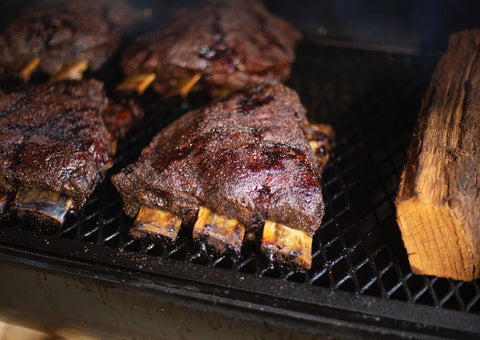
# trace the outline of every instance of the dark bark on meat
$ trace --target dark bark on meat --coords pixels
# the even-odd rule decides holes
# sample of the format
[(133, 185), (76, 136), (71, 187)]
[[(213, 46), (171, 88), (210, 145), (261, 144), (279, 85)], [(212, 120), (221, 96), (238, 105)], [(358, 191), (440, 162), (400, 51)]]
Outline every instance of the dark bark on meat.
[(188, 222), (193, 222), (200, 206), (204, 206), (221, 215), (237, 219), (247, 227), (247, 232), (260, 228), (267, 219), (305, 231), (311, 236), (319, 226), (324, 213), (324, 204), (320, 187), (321, 169), (317, 158), (312, 151), (305, 131), (309, 126), (304, 109), (294, 91), (280, 84), (231, 96), (223, 101), (216, 101), (201, 109), (189, 112), (160, 132), (143, 152), (139, 160), (111, 179), (120, 192), (124, 201), (124, 211), (134, 218), (141, 206), (170, 212)]
[(31, 188), (60, 193), (73, 198), (75, 207), (79, 208), (93, 191), (95, 186), (111, 163), (110, 157), (115, 151), (115, 142), (104, 123), (102, 113), (108, 102), (103, 90), (103, 85), (97, 81), (92, 80), (80, 82), (59, 82), (27, 87), (24, 91), (0, 95), (0, 192), (10, 193)]
[(295, 29), (287, 22), (269, 13), (259, 1), (240, 1), (216, 0), (207, 2), (202, 8), (181, 11), (172, 26), (162, 29), (139, 38), (123, 55), (122, 66), (127, 75), (134, 75), (142, 73), (155, 73), (157, 77), (153, 87), (159, 92), (166, 94), (172, 93), (172, 87), (197, 74), (201, 74), (201, 81), (196, 85), (210, 91), (221, 89), (232, 90), (267, 84), (278, 84), (284, 82), (289, 75), (295, 56), (294, 49), (301, 38), (301, 33)]
[(109, 99), (108, 104), (104, 109), (102, 113), (103, 119), (108, 130), (114, 139), (119, 139), (125, 136), (128, 131), (131, 130), (138, 121), (143, 118), (144, 111), (136, 104), (134, 100), (127, 98), (123, 98), (119, 99)]
[(80, 60), (87, 60), (91, 70), (96, 71), (102, 67), (118, 48), (120, 42), (122, 29), (126, 29), (130, 27), (141, 19), (142, 12), (134, 9), (123, 2), (102, 0), (98, 1), (71, 1), (58, 5), (54, 8), (39, 10), (22, 15), (10, 23), (6, 30), (0, 37), (0, 74), (15, 75), (24, 64), (35, 58), (40, 58), (39, 70), (49, 75), (53, 74), (62, 65), (71, 63)]

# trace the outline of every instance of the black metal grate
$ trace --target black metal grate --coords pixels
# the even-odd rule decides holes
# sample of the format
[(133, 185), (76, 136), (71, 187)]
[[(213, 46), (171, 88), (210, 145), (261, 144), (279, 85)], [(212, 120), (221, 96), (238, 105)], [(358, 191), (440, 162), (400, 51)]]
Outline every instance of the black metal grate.
[[(68, 254), (73, 260), (88, 260), (95, 263), (99, 257), (113, 254), (110, 266), (123, 266), (116, 263), (114, 255), (119, 253), (142, 255), (147, 261), (130, 264), (133, 268), (148, 272), (148, 261), (177, 260), (179, 269), (187, 261), (218, 269), (224, 277), (234, 272), (246, 273), (246, 279), (251, 275), (290, 281), (303, 286), (318, 286), (391, 300), (396, 300), (471, 313), (480, 313), (480, 280), (467, 283), (433, 277), (416, 276), (411, 273), (395, 217), (394, 201), (412, 130), (422, 97), (438, 58), (402, 55), (323, 46), (313, 42), (301, 44), (289, 85), (297, 90), (308, 109), (311, 121), (330, 123), (334, 126), (337, 136), (335, 152), (323, 174), (323, 189), (326, 205), (326, 215), (322, 225), (314, 237), (312, 269), (305, 273), (291, 272), (284, 268), (271, 267), (261, 255), (255, 246), (243, 250), (241, 258), (235, 262), (229, 256), (211, 257), (199, 251), (199, 247), (191, 238), (191, 225), (182, 229), (180, 241), (173, 245), (147, 244), (131, 238), (127, 233), (133, 221), (122, 213), (120, 197), (110, 182), (110, 176), (135, 160), (158, 130), (192, 107), (196, 107), (206, 100), (201, 95), (193, 96), (188, 103), (164, 102), (150, 92), (140, 99), (146, 110), (146, 118), (120, 142), (115, 165), (81, 212), (69, 217), (64, 227), (53, 234), (6, 217), (0, 224), (0, 232), (17, 230), (38, 239), (38, 246), (30, 244), (25, 248), (65, 257), (68, 253), (58, 246), (61, 240), (70, 240)], [(100, 246), (101, 252), (92, 252), (77, 258), (75, 254), (85, 252), (89, 245)], [(0, 242), (9, 244), (8, 237)], [(15, 241), (16, 246), (21, 246), (21, 241)]]

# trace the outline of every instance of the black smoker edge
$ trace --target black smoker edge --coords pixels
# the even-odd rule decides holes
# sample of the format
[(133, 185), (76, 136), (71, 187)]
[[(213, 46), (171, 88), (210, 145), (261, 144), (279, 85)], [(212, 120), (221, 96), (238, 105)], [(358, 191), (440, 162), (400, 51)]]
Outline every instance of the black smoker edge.
[[(236, 282), (215, 284), (201, 281), (196, 273), (196, 265), (188, 266), (182, 278), (174, 278), (168, 274), (175, 262), (158, 263), (158, 268), (149, 268), (150, 274), (116, 269), (103, 265), (43, 255), (7, 246), (0, 246), (0, 276), (5, 279), (0, 281), (0, 314), (8, 313), (15, 320), (45, 330), (75, 329), (111, 338), (119, 337), (209, 339), (218, 337), (236, 339), (244, 338), (287, 339), (297, 338), (310, 339), (326, 336), (336, 338), (436, 338), (451, 337), (474, 338), (480, 331), (478, 316), (458, 312), (408, 304), (330, 290), (319, 287), (312, 298), (310, 289), (304, 290), (293, 284), (267, 278), (250, 277), (245, 281), (240, 278)], [(132, 260), (137, 254), (126, 253), (119, 255), (119, 262)], [(152, 270), (163, 274), (151, 275)], [(432, 326), (432, 319), (437, 320), (436, 326)], [(299, 298), (291, 301), (292, 294)]]

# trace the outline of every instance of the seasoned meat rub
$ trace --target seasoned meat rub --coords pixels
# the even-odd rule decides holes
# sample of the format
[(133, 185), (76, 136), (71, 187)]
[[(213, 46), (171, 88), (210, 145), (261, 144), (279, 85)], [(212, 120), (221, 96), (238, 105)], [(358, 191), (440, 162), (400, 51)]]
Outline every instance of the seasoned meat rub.
[(21, 75), (26, 78), (35, 69), (49, 75), (57, 74), (67, 65), (81, 61), (85, 63), (82, 67), (88, 67), (94, 71), (99, 70), (118, 48), (122, 32), (145, 18), (143, 12), (128, 5), (125, 1), (104, 0), (90, 1), (51, 1), (46, 4), (47, 9), (39, 9), (23, 14), (11, 22), (0, 37), (0, 71), (2, 75), (8, 74)]
[[(122, 134), (112, 112), (108, 112), (112, 125), (106, 127), (102, 114), (111, 105), (104, 93), (102, 83), (92, 80), (79, 82), (57, 82), (28, 87), (23, 91), (0, 95), (0, 193), (10, 194), (31, 189), (62, 194), (73, 200), (73, 208), (80, 208), (112, 163), (111, 156), (115, 153), (116, 141), (109, 130), (118, 137)], [(130, 102), (133, 112), (129, 122), (142, 112)]]
[[(272, 221), (303, 232), (310, 238), (321, 224), (324, 211), (324, 204), (320, 187), (321, 177), (321, 161), (330, 145), (328, 136), (319, 132), (315, 140), (323, 143), (318, 156), (311, 149), (306, 130), (315, 129), (306, 119), (305, 110), (294, 91), (281, 84), (230, 96), (224, 101), (215, 101), (204, 108), (187, 113), (158, 134), (148, 147), (144, 149), (139, 160), (126, 168), (111, 180), (122, 195), (125, 213), (133, 218), (143, 208), (165, 211), (188, 223), (193, 222), (202, 206), (206, 215), (211, 215), (210, 211), (227, 219), (237, 219), (246, 229), (246, 234), (252, 233), (256, 235), (266, 221)], [(331, 129), (326, 130), (332, 135)]]
[(173, 94), (184, 94), (197, 82), (197, 88), (202, 88), (208, 91), (226, 92), (264, 84), (278, 84), (284, 82), (289, 75), (292, 63), (295, 57), (294, 49), (301, 38), (301, 33), (284, 20), (272, 15), (259, 1), (209, 0), (200, 8), (180, 11), (172, 25), (141, 37), (124, 53), (122, 63), (123, 70), (129, 76), (144, 74), (154, 74), (156, 78), (153, 84), (155, 90), (167, 96)]

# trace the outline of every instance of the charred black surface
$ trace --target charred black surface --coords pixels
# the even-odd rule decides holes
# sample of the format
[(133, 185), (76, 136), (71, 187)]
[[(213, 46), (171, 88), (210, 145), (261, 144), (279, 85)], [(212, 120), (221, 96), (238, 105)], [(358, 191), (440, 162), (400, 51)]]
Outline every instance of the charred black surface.
[(63, 65), (80, 60), (87, 60), (91, 70), (96, 71), (102, 67), (118, 48), (123, 33), (145, 18), (143, 12), (130, 6), (124, 1), (99, 0), (95, 1), (45, 1), (35, 10), (26, 13), (11, 22), (0, 37), (0, 72), (4, 75), (16, 75), (24, 64), (35, 58), (40, 58), (38, 70), (49, 75), (53, 74)]
[(201, 74), (201, 79), (196, 87), (212, 91), (220, 89), (239, 89), (262, 84), (280, 84), (289, 76), (291, 65), (295, 58), (294, 50), (302, 35), (287, 22), (268, 12), (259, 1), (252, 0), (244, 1), (210, 0), (201, 8), (180, 11), (172, 25), (141, 37), (123, 54), (122, 67), (127, 75), (134, 75), (142, 73), (155, 73), (157, 77), (153, 85), (158, 92), (168, 94), (176, 84), (197, 74)]
[(0, 133), (2, 140), (0, 144), (0, 192), (9, 193), (32, 188), (60, 193), (73, 198), (75, 207), (79, 208), (93, 191), (96, 183), (100, 181), (111, 164), (111, 159), (117, 144), (108, 131), (103, 120), (102, 113), (108, 101), (103, 91), (103, 85), (99, 82), (91, 80), (82, 82), (59, 82), (29, 87), (23, 91), (0, 96)]
[(305, 111), (294, 91), (282, 85), (278, 85), (233, 95), (224, 101), (217, 101), (201, 109), (189, 112), (160, 132), (143, 152), (137, 163), (129, 166), (111, 179), (124, 198), (124, 209), (129, 216), (135, 216), (140, 206), (144, 206), (168, 211), (188, 222), (193, 222), (199, 206), (206, 206), (218, 214), (237, 219), (246, 226), (248, 232), (261, 227), (266, 219), (272, 220), (313, 234), (320, 224), (324, 211), (324, 205), (320, 188), (320, 172), (318, 160), (310, 148), (304, 129), (309, 124), (305, 116)]

